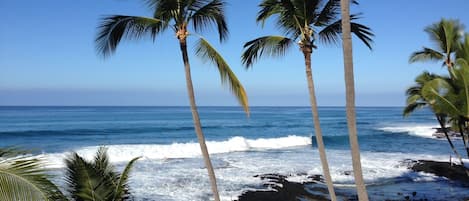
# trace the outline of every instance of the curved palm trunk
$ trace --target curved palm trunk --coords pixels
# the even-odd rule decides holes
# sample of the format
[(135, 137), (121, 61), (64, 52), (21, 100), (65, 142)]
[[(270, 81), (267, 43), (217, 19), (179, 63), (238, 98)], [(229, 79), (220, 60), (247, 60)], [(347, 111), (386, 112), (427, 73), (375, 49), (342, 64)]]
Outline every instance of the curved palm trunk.
[(464, 122), (458, 122), (458, 125), (460, 133), (461, 136), (464, 144), (464, 146), (466, 150), (467, 157), (469, 158), (469, 138), (468, 138), (469, 136), (466, 136), (465, 132), (466, 133), (463, 125), (467, 124)]
[[(461, 156), (457, 150), (452, 142), (451, 138), (449, 136), (446, 128), (445, 121), (443, 117), (439, 115), (436, 115), (436, 117), (440, 125), (441, 129), (442, 129), (449, 144), (452, 150), (455, 154), (456, 156), (459, 160), (462, 166), (465, 166)], [(467, 169), (466, 168), (466, 173), (469, 177), (469, 170)]]
[(191, 109), (194, 125), (195, 130), (201, 150), (208, 173), (210, 179), (211, 187), (215, 201), (220, 201), (217, 185), (216, 179), (213, 167), (210, 158), (203, 133), (201, 128), (201, 124), (196, 104), (193, 86), (191, 76), (189, 60), (187, 52), (187, 45), (185, 39), (180, 39), (180, 48), (182, 53), (185, 70), (186, 82), (188, 94), (190, 102)]
[(361, 164), (359, 146), (357, 134), (356, 122), (355, 107), (355, 95), (353, 66), (352, 43), (351, 36), (350, 13), (350, 4), (349, 0), (341, 0), (342, 26), (342, 32), (344, 63), (344, 71), (346, 90), (346, 104), (347, 122), (349, 133), (349, 139), (351, 147), (352, 162), (355, 181), (356, 186), (359, 200), (362, 201), (369, 201), (368, 196), (365, 184), (364, 182)]
[(311, 64), (311, 54), (312, 50), (304, 49), (303, 52), (305, 60), (306, 72), (307, 80), (310, 99), (311, 111), (312, 113), (316, 139), (318, 146), (319, 153), (323, 171), (331, 200), (335, 201), (337, 200), (334, 189), (333, 184), (330, 173), (323, 140), (322, 133), (320, 126), (317, 104), (313, 79), (312, 75)]

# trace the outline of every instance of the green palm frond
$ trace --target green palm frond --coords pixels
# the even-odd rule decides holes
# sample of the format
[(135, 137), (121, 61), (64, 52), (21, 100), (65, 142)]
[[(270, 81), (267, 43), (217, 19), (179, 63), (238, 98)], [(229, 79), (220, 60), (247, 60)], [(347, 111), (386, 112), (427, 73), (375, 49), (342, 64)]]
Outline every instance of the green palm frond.
[(5, 148), (0, 148), (0, 159), (3, 158), (9, 158), (21, 155), (24, 155), (28, 153), (29, 152), (27, 152), (15, 147), (7, 147)]
[(422, 95), (431, 107), (433, 111), (438, 114), (446, 114), (455, 115), (459, 114), (458, 106), (454, 104), (456, 97), (454, 90), (451, 86), (451, 84), (445, 79), (440, 78), (436, 78), (424, 84), (422, 91)]
[(232, 93), (235, 95), (239, 102), (243, 107), (248, 116), (250, 114), (247, 94), (244, 88), (221, 55), (211, 46), (209, 42), (202, 38), (200, 38), (197, 44), (196, 49), (196, 55), (205, 60), (205, 61), (209, 61), (217, 66), (220, 76), (222, 84), (227, 85)]
[(406, 106), (403, 111), (403, 116), (406, 117), (407, 117), (418, 109), (420, 109), (426, 106), (427, 104), (423, 102), (417, 102), (410, 104), (406, 105)]
[(262, 9), (258, 12), (256, 20), (259, 24), (259, 21), (262, 25), (262, 27), (265, 23), (265, 21), (273, 15), (277, 14), (281, 12), (281, 2), (280, 2), (277, 0), (263, 0), (259, 6)]
[(425, 71), (419, 75), (415, 78), (415, 85), (412, 86), (407, 89), (406, 92), (407, 97), (406, 102), (406, 106), (404, 109), (403, 113), (404, 117), (408, 116), (412, 113), (419, 109), (429, 105), (429, 104), (425, 98), (422, 94), (422, 89), (425, 84), (437, 78), (445, 79), (447, 78)]
[(406, 100), (406, 102), (409, 106), (409, 104), (413, 104), (419, 102), (424, 102), (423, 98), (422, 98), (421, 94), (420, 94), (414, 93), (416, 94), (410, 95), (408, 96)]
[(308, 26), (313, 23), (315, 22), (316, 17), (317, 13), (316, 13), (319, 8), (321, 1), (319, 0), (305, 0), (303, 1), (293, 1), (293, 5), (294, 4), (297, 11), (296, 13), (300, 18), (300, 23), (303, 23), (303, 26)]
[(421, 86), (420, 86), (416, 85), (418, 86), (413, 86), (409, 87), (406, 91), (406, 94), (407, 96), (420, 95), (421, 90)]
[(426, 61), (440, 61), (444, 59), (445, 57), (444, 55), (437, 51), (426, 47), (424, 47), (423, 50), (412, 53), (412, 54), (409, 59), (409, 61), (410, 63)]
[(119, 200), (119, 198), (127, 198), (128, 190), (128, 180), (130, 172), (134, 165), (137, 160), (141, 158), (142, 157), (139, 157), (132, 159), (126, 166), (124, 170), (119, 177), (118, 182), (116, 186), (116, 190), (115, 191), (113, 200)]
[[(341, 25), (341, 21), (340, 19), (325, 27), (318, 33), (320, 41), (326, 44), (337, 44), (340, 40), (340, 35), (342, 31)], [(372, 49), (372, 38), (374, 35), (369, 27), (363, 25), (358, 23), (352, 22), (351, 23), (351, 32), (356, 36), (370, 49)], [(350, 15), (350, 17), (351, 21), (359, 19), (360, 14), (356, 14), (354, 15)]]
[[(324, 5), (320, 12), (316, 15), (316, 18), (314, 22), (311, 21), (310, 23), (314, 23), (315, 26), (319, 27), (326, 26), (332, 23), (337, 20), (338, 20), (338, 16), (340, 15), (340, 0), (328, 0)], [(354, 0), (352, 0), (351, 3), (357, 5), (358, 5), (358, 1)]]
[(257, 16), (256, 21), (264, 24), (266, 20), (273, 16), (277, 17), (276, 23), (278, 28), (284, 31), (285, 34), (290, 36), (294, 39), (301, 35), (302, 30), (307, 24), (301, 16), (301, 12), (299, 6), (299, 2), (303, 8), (305, 2), (301, 3), (300, 1), (284, 0), (263, 0), (260, 5), (261, 10), (259, 11)]
[(41, 162), (39, 159), (22, 156), (18, 157), (0, 159), (0, 198), (3, 200), (28, 200), (47, 201), (66, 200), (65, 196), (60, 191), (48, 178)]
[[(303, 29), (308, 25), (304, 18), (301, 15), (300, 10), (296, 5), (300, 6), (299, 3), (305, 1), (297, 1), (285, 0), (281, 0), (281, 10), (278, 16), (278, 20), (276, 21), (278, 29), (283, 29), (286, 36), (291, 36), (291, 38), (295, 39), (302, 34), (304, 34)], [(301, 6), (303, 5), (302, 3)]]
[(116, 172), (114, 167), (110, 163), (105, 148), (102, 147), (98, 149), (93, 161), (88, 161), (84, 159), (76, 153), (71, 154), (65, 161), (66, 167), (66, 179), (68, 193), (75, 200), (97, 201), (99, 200), (120, 201), (129, 199), (130, 195), (127, 182), (129, 172), (135, 162), (138, 158), (133, 159), (125, 168), (124, 173), (120, 174)]
[(68, 157), (65, 162), (66, 164), (66, 182), (68, 187), (68, 191), (71, 196), (74, 200), (87, 200), (91, 201), (100, 200), (105, 200), (112, 196), (112, 184), (106, 179), (105, 175), (100, 174), (100, 173), (92, 164), (81, 157), (75, 153)]
[(277, 57), (278, 56), (284, 56), (289, 47), (293, 44), (293, 40), (282, 36), (265, 36), (253, 40), (246, 43), (244, 46), (245, 49), (242, 55), (242, 63), (248, 68), (252, 66), (257, 60), (263, 56)]
[(456, 61), (460, 68), (455, 69), (451, 69), (451, 71), (454, 71), (454, 75), (455, 75), (453, 80), (455, 83), (456, 87), (458, 91), (458, 99), (457, 97), (458, 103), (458, 107), (460, 111), (459, 115), (465, 117), (463, 118), (469, 119), (469, 58), (465, 59), (466, 58), (460, 58)]
[(351, 32), (357, 36), (369, 49), (373, 49), (371, 45), (373, 41), (372, 38), (374, 35), (369, 27), (357, 23), (351, 22)]
[(315, 26), (320, 27), (328, 25), (332, 23), (337, 20), (337, 19), (340, 14), (340, 0), (329, 0), (324, 6), (323, 8), (317, 16), (316, 20), (314, 24)]
[(467, 33), (464, 35), (464, 39), (460, 44), (458, 50), (456, 52), (456, 58), (459, 59), (466, 59), (464, 60), (469, 61), (469, 33)]
[(114, 181), (117, 180), (117, 173), (115, 172), (115, 168), (110, 162), (109, 158), (107, 154), (107, 148), (103, 147), (100, 147), (96, 153), (96, 154), (93, 161), (92, 162), (93, 167), (98, 171), (101, 172), (108, 177), (109, 177), (110, 181), (111, 182), (115, 185)]
[(429, 35), (431, 41), (436, 44), (436, 48), (428, 48), (424, 47), (424, 49), (418, 52), (414, 52), (411, 56), (409, 60), (410, 63), (420, 61), (418, 62), (429, 61), (443, 61), (443, 66), (447, 66), (449, 68), (453, 67), (454, 63), (454, 53), (459, 50), (460, 46), (460, 41), (463, 35), (461, 34), (465, 27), (456, 20), (448, 20), (443, 18), (442, 20), (427, 27), (423, 30)]
[(422, 86), (427, 82), (439, 77), (442, 78), (443, 78), (443, 77), (436, 74), (431, 73), (427, 71), (425, 71), (419, 75), (415, 78), (415, 81), (420, 87), (424, 87)]
[(427, 27), (423, 30), (428, 33), (431, 41), (437, 44), (440, 49), (440, 51), (448, 55), (453, 52), (457, 50), (457, 45), (462, 37), (460, 33), (464, 30), (464, 26), (457, 20), (447, 19), (442, 19), (442, 20)]
[(186, 1), (172, 0), (146, 0), (148, 7), (150, 7), (153, 11), (154, 9), (153, 18), (158, 19), (164, 22), (168, 23), (172, 20), (174, 20), (176, 24), (179, 24), (185, 21), (184, 15), (185, 13), (183, 9), (185, 8), (184, 3), (185, 5)]
[(96, 48), (98, 52), (105, 57), (115, 52), (116, 49), (122, 38), (134, 39), (138, 39), (146, 35), (150, 35), (154, 40), (158, 34), (167, 27), (167, 24), (160, 20), (151, 18), (132, 16), (116, 15), (104, 17), (101, 21), (101, 24), (98, 28), (99, 32), (95, 40)]
[(195, 4), (188, 9), (194, 13), (187, 19), (192, 22), (195, 31), (201, 31), (209, 27), (214, 23), (217, 27), (220, 41), (226, 40), (228, 36), (228, 30), (227, 25), (224, 14), (224, 7), (225, 3), (221, 0), (214, 0), (204, 5), (199, 4)]

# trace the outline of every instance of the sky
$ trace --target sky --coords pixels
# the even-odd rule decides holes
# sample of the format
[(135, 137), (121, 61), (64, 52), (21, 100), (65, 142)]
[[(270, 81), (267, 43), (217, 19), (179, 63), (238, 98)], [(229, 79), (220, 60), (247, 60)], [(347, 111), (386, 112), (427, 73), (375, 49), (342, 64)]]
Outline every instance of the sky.
[[(124, 15), (151, 16), (151, 10), (140, 0), (43, 0), (39, 1), (23, 0), (0, 0), (0, 56), (0, 105), (13, 105), (122, 106), (184, 106), (188, 104), (183, 65), (177, 39), (170, 29), (153, 41), (149, 38), (138, 40), (125, 40), (119, 46), (116, 53), (107, 59), (98, 55), (94, 43), (100, 19), (107, 15), (119, 14)], [(352, 13), (362, 13), (362, 18), (357, 21), (370, 27), (375, 35), (372, 50), (367, 49), (360, 41), (353, 39), (357, 106), (401, 106), (405, 104), (405, 89), (412, 85), (414, 78), (424, 70), (439, 73), (446, 72), (439, 63), (408, 63), (409, 55), (425, 46), (434, 47), (423, 30), (427, 26), (444, 18), (458, 19), (469, 27), (469, 2), (462, 0), (441, 1), (437, 0), (405, 0), (389, 1), (361, 0), (359, 5), (352, 6)], [(244, 43), (260, 36), (282, 34), (270, 20), (263, 27), (255, 22), (260, 0), (230, 0), (226, 8), (227, 18), (230, 34), (229, 40), (220, 45), (213, 30), (201, 33), (219, 50), (243, 84), (248, 94), (251, 106), (309, 106), (303, 56), (297, 47), (293, 46), (283, 58), (267, 58), (260, 60), (250, 69), (244, 69), (240, 59)], [(340, 44), (319, 44), (312, 56), (312, 67), (319, 106), (341, 106), (345, 105), (342, 50)], [(195, 37), (188, 39), (193, 78), (198, 106), (228, 106), (237, 105), (236, 99), (221, 85), (218, 73), (215, 67), (198, 59), (193, 53)]]

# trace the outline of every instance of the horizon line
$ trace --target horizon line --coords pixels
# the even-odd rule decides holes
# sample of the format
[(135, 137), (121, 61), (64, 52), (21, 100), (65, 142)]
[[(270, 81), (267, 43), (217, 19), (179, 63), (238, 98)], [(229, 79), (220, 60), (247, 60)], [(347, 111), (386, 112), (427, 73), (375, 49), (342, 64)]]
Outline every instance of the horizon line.
[[(188, 105), (0, 105), (0, 107), (191, 107)], [(312, 106), (304, 105), (255, 105), (251, 106), (248, 107), (310, 107)], [(406, 107), (403, 105), (358, 105), (354, 107)], [(242, 106), (230, 105), (199, 105), (196, 107), (240, 107)], [(321, 105), (317, 107), (347, 107), (344, 105)]]

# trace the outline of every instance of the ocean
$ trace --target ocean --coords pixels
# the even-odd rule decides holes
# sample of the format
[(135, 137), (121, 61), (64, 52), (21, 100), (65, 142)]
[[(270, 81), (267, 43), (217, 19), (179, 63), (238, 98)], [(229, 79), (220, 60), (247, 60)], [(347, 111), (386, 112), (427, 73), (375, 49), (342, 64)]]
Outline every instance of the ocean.
[[(99, 146), (106, 146), (111, 160), (120, 171), (131, 158), (142, 156), (135, 166), (131, 175), (130, 184), (131, 191), (137, 200), (174, 201), (203, 201), (211, 199), (210, 188), (206, 171), (200, 153), (189, 107), (0, 107), (0, 147), (15, 146), (30, 150), (46, 160), (47, 167), (52, 169), (55, 174), (54, 182), (63, 187), (63, 159), (74, 150), (86, 158), (91, 158)], [(240, 107), (198, 107), (209, 150), (214, 165), (222, 200), (234, 200), (243, 192), (248, 190), (263, 189), (262, 181), (254, 175), (270, 173), (292, 175), (287, 180), (296, 181), (307, 181), (307, 175), (322, 174), (314, 137), (310, 107), (252, 107), (249, 119)], [(416, 191), (420, 197), (432, 200), (462, 200), (469, 197), (469, 188), (447, 179), (429, 174), (410, 172), (402, 162), (407, 159), (419, 160), (423, 159), (447, 161), (452, 153), (446, 140), (432, 137), (433, 127), (437, 127), (437, 123), (431, 112), (427, 110), (420, 111), (408, 118), (402, 118), (402, 107), (357, 107), (357, 122), (364, 177), (367, 184), (371, 200), (383, 200)], [(332, 176), (335, 185), (345, 191), (353, 191), (353, 176), (348, 174), (352, 169), (344, 107), (319, 107), (319, 114)], [(461, 140), (457, 140), (456, 146), (461, 147)]]

